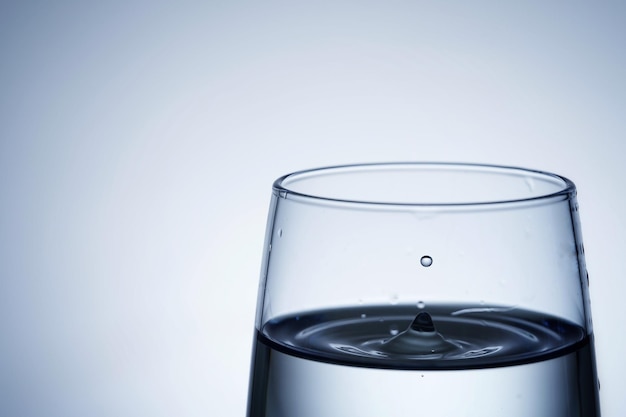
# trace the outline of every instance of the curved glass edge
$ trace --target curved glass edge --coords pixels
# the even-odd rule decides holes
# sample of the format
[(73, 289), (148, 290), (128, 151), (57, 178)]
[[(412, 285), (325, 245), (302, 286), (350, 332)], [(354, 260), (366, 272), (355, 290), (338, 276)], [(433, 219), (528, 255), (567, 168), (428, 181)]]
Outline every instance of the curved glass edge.
[[(344, 207), (370, 209), (410, 210), (465, 211), (475, 209), (481, 210), (492, 209), (507, 209), (546, 204), (567, 200), (576, 197), (576, 186), (571, 180), (563, 176), (549, 172), (513, 166), (471, 163), (441, 162), (384, 162), (380, 163), (372, 163), (352, 164), (329, 166), (297, 171), (281, 176), (273, 182), (273, 192), (277, 197), (326, 206)], [(315, 175), (334, 174), (342, 171), (389, 168), (403, 168), (401, 167), (448, 168), (491, 171), (498, 174), (520, 175), (534, 175), (558, 181), (563, 183), (563, 187), (555, 192), (524, 198), (471, 202), (431, 203), (409, 202), (391, 202), (371, 201), (331, 198), (304, 193), (290, 189), (283, 184), (288, 180), (297, 177), (309, 177)]]

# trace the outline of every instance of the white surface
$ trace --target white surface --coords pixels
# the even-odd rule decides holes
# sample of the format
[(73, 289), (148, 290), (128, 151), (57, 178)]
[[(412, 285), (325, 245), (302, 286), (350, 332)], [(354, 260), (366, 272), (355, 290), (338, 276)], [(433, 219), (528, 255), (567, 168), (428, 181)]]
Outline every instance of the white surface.
[(626, 10), (624, 3), (520, 2), (343, 2), (170, 3), (3, 2), (0, 6), (0, 325), (0, 415), (30, 416), (244, 416), (249, 362), (263, 236), (272, 180), (294, 170), (341, 163), (406, 160), (487, 162), (548, 170), (570, 177), (578, 186), (595, 325), (604, 417), (626, 416), (621, 377), (625, 374), (621, 311), (624, 292), (624, 148), (626, 96)]

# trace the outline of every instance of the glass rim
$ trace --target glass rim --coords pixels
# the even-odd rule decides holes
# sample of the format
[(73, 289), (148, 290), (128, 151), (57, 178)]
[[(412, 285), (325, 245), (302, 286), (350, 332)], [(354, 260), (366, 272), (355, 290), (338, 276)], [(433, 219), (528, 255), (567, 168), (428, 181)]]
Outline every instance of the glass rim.
[[(551, 172), (514, 166), (491, 164), (459, 162), (425, 162), (381, 162), (346, 164), (325, 166), (291, 172), (276, 179), (273, 184), (273, 190), (279, 196), (285, 198), (295, 198), (320, 204), (370, 205), (391, 207), (440, 208), (464, 208), (545, 202), (555, 200), (564, 200), (576, 195), (576, 185), (566, 177)], [(540, 178), (558, 186), (555, 191), (542, 193), (516, 198), (495, 198), (487, 200), (443, 202), (429, 201), (387, 201), (372, 199), (344, 198), (315, 193), (301, 191), (289, 186), (290, 183), (309, 178), (313, 178), (331, 174), (352, 173), (360, 171), (371, 172), (384, 169), (411, 169), (416, 170), (435, 169), (451, 172), (462, 170), (500, 175), (516, 176), (522, 178)]]

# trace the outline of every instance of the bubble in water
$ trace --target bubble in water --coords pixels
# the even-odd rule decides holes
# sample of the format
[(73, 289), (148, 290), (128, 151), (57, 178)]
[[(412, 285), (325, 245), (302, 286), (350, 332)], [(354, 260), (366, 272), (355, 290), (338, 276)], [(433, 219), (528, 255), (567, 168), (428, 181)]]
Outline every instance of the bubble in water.
[(423, 309), (425, 307), (425, 303), (422, 301), (418, 301), (417, 306), (418, 309)]
[(278, 230), (278, 234), (280, 238), (281, 236), (282, 238), (283, 232), (282, 228)]
[(421, 265), (425, 267), (429, 267), (432, 265), (433, 261), (432, 257), (428, 256), (423, 256), (420, 260)]

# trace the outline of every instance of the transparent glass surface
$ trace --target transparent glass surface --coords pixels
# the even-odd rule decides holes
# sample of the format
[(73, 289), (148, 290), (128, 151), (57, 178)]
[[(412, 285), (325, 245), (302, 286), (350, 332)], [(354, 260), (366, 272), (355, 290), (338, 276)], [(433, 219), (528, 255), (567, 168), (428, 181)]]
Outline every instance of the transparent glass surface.
[(274, 184), (261, 272), (248, 410), (248, 416), (398, 416), (418, 413), (433, 416), (599, 416), (599, 404), (587, 279), (574, 184), (562, 176), (519, 168), (468, 164), (400, 163), (329, 167), (281, 176)]

